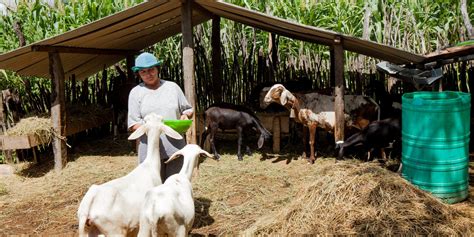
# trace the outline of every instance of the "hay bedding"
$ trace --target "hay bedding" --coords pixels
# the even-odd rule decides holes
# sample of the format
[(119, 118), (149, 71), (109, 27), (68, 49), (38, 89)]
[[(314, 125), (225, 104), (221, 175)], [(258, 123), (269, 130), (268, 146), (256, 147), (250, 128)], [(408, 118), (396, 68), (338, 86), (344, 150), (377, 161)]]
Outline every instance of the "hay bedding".
[(253, 235), (270, 234), (285, 235), (302, 234), (324, 234), (347, 235), (361, 234), (366, 235), (460, 235), (473, 236), (474, 220), (465, 214), (439, 201), (430, 195), (414, 187), (396, 174), (370, 163), (358, 164), (343, 163), (336, 165), (326, 165), (320, 168), (318, 177), (309, 184), (302, 187), (296, 195), (296, 199), (286, 207), (277, 212), (261, 218), (245, 232)]
[[(238, 162), (234, 154), (223, 154), (223, 160), (217, 162), (209, 160), (202, 163), (199, 177), (193, 180), (196, 209), (196, 218), (192, 233), (200, 235), (234, 235), (238, 234), (263, 235), (322, 234), (341, 235), (345, 234), (380, 235), (472, 235), (474, 226), (472, 219), (466, 213), (474, 211), (473, 199), (459, 205), (448, 206), (439, 202), (423, 192), (416, 189), (395, 174), (380, 167), (376, 164), (367, 164), (349, 160), (334, 165), (334, 159), (318, 159), (315, 165), (310, 166), (300, 160), (294, 160), (295, 155), (287, 155), (292, 161), (288, 164), (274, 160), (260, 160), (261, 155), (245, 156), (243, 162)], [(110, 138), (79, 146), (79, 154), (74, 155), (64, 170), (59, 173), (53, 171), (40, 175), (35, 175), (34, 171), (43, 168), (17, 165), (18, 175), (11, 178), (0, 178), (0, 235), (40, 234), (45, 236), (56, 235), (77, 235), (77, 221), (75, 215), (80, 201), (90, 185), (94, 183), (102, 183), (128, 173), (136, 164), (136, 156), (129, 154), (131, 150), (125, 136), (116, 141)], [(51, 159), (50, 171), (53, 163)]]

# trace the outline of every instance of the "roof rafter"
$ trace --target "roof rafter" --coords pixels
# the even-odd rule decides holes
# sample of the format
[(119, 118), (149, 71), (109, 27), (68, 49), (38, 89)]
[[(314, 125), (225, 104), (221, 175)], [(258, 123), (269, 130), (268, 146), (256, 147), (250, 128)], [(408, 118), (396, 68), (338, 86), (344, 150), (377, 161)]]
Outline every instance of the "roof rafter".
[(87, 54), (110, 55), (133, 55), (138, 53), (139, 52), (135, 50), (113, 49), (90, 48), (79, 47), (63, 46), (41, 45), (32, 45), (31, 47), (31, 51), (36, 52), (49, 52), (68, 53)]

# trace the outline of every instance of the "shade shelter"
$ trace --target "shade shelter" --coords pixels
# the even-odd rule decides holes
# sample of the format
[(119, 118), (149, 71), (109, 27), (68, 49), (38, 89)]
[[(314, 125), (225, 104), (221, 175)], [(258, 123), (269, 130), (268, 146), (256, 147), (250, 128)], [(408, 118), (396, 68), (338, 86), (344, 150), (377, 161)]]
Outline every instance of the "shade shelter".
[[(191, 104), (195, 106), (194, 72), (194, 56), (192, 36), (192, 27), (213, 18), (213, 43), (215, 58), (219, 59), (219, 24), (219, 18), (223, 17), (247, 25), (287, 37), (328, 46), (331, 50), (335, 84), (336, 104), (336, 117), (338, 121), (335, 133), (336, 139), (343, 139), (344, 83), (343, 73), (344, 65), (344, 49), (401, 65), (416, 66), (428, 62), (429, 58), (391, 47), (315, 27), (300, 24), (219, 1), (213, 0), (151, 0), (60, 35), (28, 45), (13, 51), (0, 55), (0, 68), (14, 71), (21, 75), (51, 78), (53, 87), (51, 113), (54, 129), (61, 135), (65, 135), (64, 90), (64, 81), (73, 74), (78, 81), (126, 58), (130, 69), (134, 54), (145, 48), (171, 36), (183, 33), (183, 65), (185, 93)], [(55, 156), (55, 170), (61, 170), (66, 159), (65, 141), (55, 138), (53, 145)], [(190, 134), (191, 142), (195, 142), (196, 128), (193, 124)]]

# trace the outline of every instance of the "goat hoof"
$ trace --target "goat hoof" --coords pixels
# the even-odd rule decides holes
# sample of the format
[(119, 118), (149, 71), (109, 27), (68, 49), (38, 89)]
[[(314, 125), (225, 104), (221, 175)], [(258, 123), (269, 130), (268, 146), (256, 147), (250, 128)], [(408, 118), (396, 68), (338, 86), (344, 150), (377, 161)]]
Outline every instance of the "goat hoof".
[(238, 157), (238, 158), (239, 161), (243, 161), (243, 158), (242, 157)]

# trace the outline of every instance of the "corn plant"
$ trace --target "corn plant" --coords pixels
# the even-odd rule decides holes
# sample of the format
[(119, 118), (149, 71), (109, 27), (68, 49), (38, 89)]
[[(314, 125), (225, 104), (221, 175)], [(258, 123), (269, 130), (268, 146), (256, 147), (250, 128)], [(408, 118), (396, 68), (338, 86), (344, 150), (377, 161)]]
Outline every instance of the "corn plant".
[[(319, 27), (357, 37), (362, 37), (365, 6), (366, 2), (370, 8), (369, 40), (421, 54), (431, 52), (467, 39), (467, 34), (462, 22), (458, 2), (447, 0), (305, 0), (260, 1), (243, 0), (228, 0), (227, 2), (303, 24)], [(297, 80), (301, 78), (308, 78), (315, 81), (314, 88), (330, 88), (329, 72), (329, 51), (328, 47), (274, 35), (223, 18), (221, 25), (222, 56), (223, 61), (222, 70), (224, 85), (223, 91), (225, 100), (229, 102), (241, 103), (247, 99), (249, 91), (257, 84), (263, 81), (274, 81)], [(17, 12), (0, 17), (0, 31), (4, 32), (0, 37), (0, 52), (6, 52), (19, 47), (19, 41), (13, 29), (15, 22), (20, 23), (27, 44), (68, 31), (139, 3), (144, 0), (126, 0), (122, 1), (104, 0), (72, 0), (65, 3), (57, 0), (56, 7), (52, 8), (38, 1), (20, 1)], [(197, 89), (199, 93), (198, 106), (203, 107), (213, 102), (212, 93), (205, 93), (212, 85), (212, 66), (209, 62), (211, 55), (211, 23), (207, 22), (195, 29), (196, 67)], [(158, 57), (163, 60), (162, 77), (173, 80), (182, 85), (181, 35), (177, 35), (164, 40), (146, 50), (155, 52)], [(376, 60), (365, 56), (361, 62), (358, 54), (346, 52), (346, 71), (360, 70), (359, 63), (363, 65), (364, 73), (374, 73)], [(34, 88), (43, 83), (41, 79), (17, 77), (10, 72), (5, 72), (11, 83), (21, 86), (25, 80), (31, 81)], [(474, 1), (468, 1), (468, 9), (474, 9)], [(474, 11), (469, 10), (470, 18), (474, 19)], [(262, 71), (261, 64), (265, 64), (266, 69)], [(4, 89), (9, 82), (0, 85)], [(275, 43), (270, 48), (269, 42)]]

